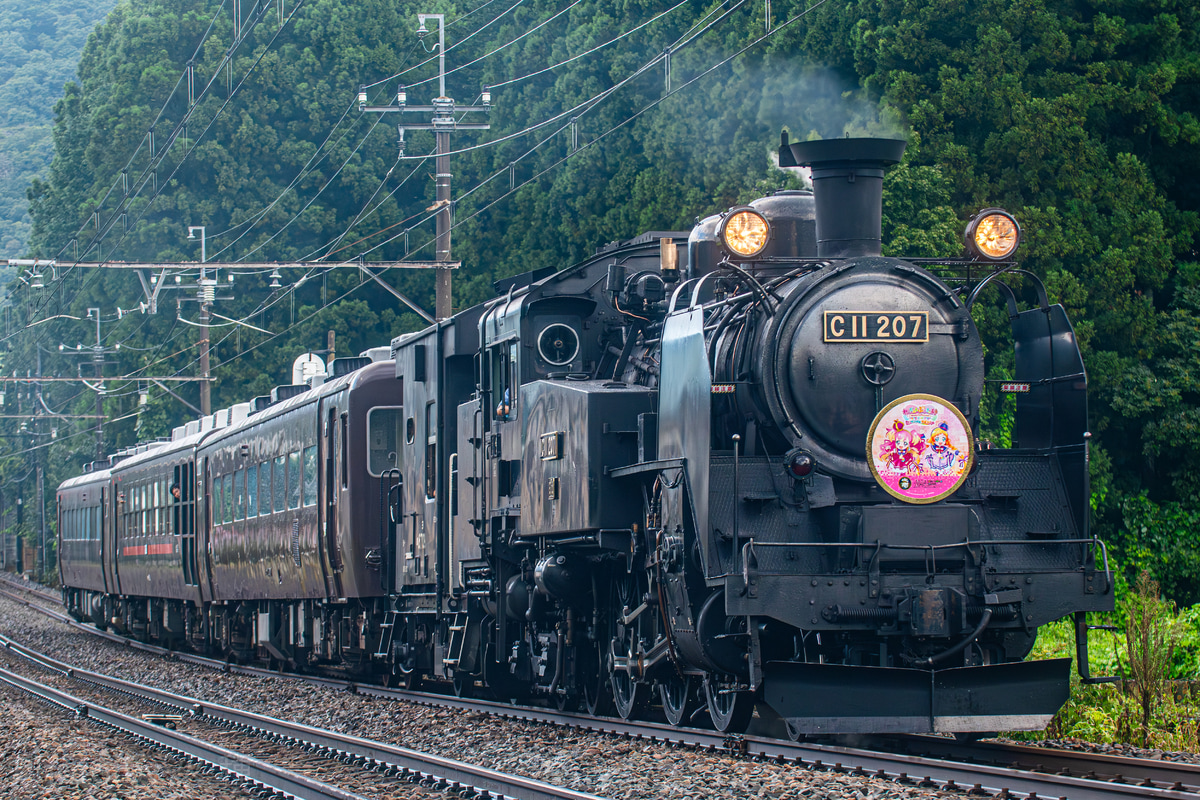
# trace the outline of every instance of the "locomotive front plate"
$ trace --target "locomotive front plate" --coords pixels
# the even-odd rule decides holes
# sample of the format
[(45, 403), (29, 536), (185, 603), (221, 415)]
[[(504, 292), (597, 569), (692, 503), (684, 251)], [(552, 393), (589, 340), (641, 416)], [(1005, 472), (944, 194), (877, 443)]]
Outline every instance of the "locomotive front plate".
[(920, 343), (928, 341), (928, 311), (830, 311), (824, 311), (824, 342), (829, 343), (854, 342), (907, 342)]

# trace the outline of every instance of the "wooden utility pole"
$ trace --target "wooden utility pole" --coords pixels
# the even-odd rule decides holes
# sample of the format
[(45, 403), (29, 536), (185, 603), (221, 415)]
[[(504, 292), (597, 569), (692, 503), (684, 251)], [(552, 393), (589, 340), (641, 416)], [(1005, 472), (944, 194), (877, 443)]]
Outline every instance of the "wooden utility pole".
[(419, 27), (416, 35), (423, 37), (428, 34), (427, 21), (434, 21), (438, 24), (439, 95), (428, 106), (408, 106), (406, 87), (398, 87), (395, 106), (369, 106), (366, 87), (359, 87), (359, 111), (374, 113), (401, 112), (427, 113), (432, 115), (429, 123), (399, 123), (398, 128), (399, 155), (404, 156), (406, 130), (429, 130), (434, 132), (436, 141), (435, 174), (435, 204), (427, 210), (436, 212), (436, 288), (435, 315), (438, 320), (447, 318), (453, 314), (452, 289), (452, 269), (458, 265), (451, 261), (451, 235), (453, 202), (451, 198), (451, 175), (449, 166), (450, 132), (464, 130), (489, 130), (491, 125), (484, 123), (465, 123), (456, 121), (455, 113), (491, 112), (491, 92), (484, 88), (481, 106), (456, 107), (455, 101), (446, 95), (445, 80), (445, 22), (443, 14), (418, 14)]

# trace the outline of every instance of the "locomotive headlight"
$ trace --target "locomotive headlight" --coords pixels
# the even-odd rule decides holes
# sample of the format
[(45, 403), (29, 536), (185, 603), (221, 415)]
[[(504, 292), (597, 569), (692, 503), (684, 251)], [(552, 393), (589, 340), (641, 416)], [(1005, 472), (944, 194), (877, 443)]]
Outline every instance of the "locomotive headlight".
[(725, 247), (734, 254), (741, 257), (752, 257), (762, 252), (768, 241), (770, 230), (769, 224), (762, 215), (752, 209), (745, 208), (735, 210), (726, 217), (721, 227), (720, 236)]
[(1020, 241), (1020, 228), (1014, 217), (1001, 209), (991, 208), (979, 212), (968, 224), (965, 236), (968, 249), (973, 255), (989, 260), (998, 261), (1010, 258)]

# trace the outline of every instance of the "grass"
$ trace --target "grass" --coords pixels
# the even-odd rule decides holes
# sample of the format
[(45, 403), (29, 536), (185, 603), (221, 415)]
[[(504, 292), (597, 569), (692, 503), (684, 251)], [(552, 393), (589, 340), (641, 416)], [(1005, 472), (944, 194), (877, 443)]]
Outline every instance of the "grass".
[[(1092, 676), (1121, 676), (1118, 683), (1083, 685), (1073, 672), (1070, 698), (1045, 731), (1013, 734), (1020, 739), (1074, 738), (1099, 743), (1125, 743), (1153, 749), (1200, 752), (1200, 685), (1196, 681), (1200, 656), (1200, 605), (1177, 611), (1173, 604), (1160, 598), (1157, 585), (1145, 575), (1128, 592), (1107, 623), (1119, 627), (1119, 632), (1092, 632), (1089, 642), (1089, 662)], [(1031, 659), (1075, 657), (1074, 630), (1069, 618), (1041, 628)]]

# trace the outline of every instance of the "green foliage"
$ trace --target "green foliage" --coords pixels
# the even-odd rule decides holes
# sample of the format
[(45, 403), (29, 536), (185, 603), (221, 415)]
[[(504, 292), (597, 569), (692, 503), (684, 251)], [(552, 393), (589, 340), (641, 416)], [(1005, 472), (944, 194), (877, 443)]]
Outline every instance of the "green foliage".
[[(1118, 580), (1118, 610), (1092, 622), (1102, 621), (1115, 627), (1117, 632), (1093, 631), (1089, 638), (1089, 665), (1092, 676), (1120, 676), (1121, 682), (1083, 685), (1073, 673), (1070, 698), (1045, 731), (1015, 734), (1018, 738), (1033, 739), (1069, 737), (1096, 742), (1123, 742), (1171, 750), (1195, 751), (1200, 744), (1197, 713), (1200, 708), (1197, 681), (1200, 676), (1200, 604), (1176, 611), (1174, 604), (1160, 597), (1158, 585), (1143, 571), (1134, 585)], [(1075, 657), (1074, 628), (1068, 618), (1039, 629), (1038, 639), (1030, 659)]]
[(1157, 577), (1167, 595), (1189, 605), (1200, 602), (1200, 544), (1196, 539), (1200, 526), (1200, 511), (1179, 502), (1157, 503), (1142, 494), (1124, 499), (1121, 508), (1123, 523), (1114, 542), (1123, 554), (1130, 575), (1145, 570)]
[(74, 76), (76, 63), (85, 41), (95, 24), (108, 12), (115, 0), (87, 3), (80, 0), (54, 0), (32, 3), (22, 0), (0, 0), (0, 257), (13, 258), (21, 256), (30, 233), (31, 220), (27, 211), (26, 188), (35, 177), (42, 176), (51, 160), (53, 111), (55, 101), (61, 96), (63, 84)]

